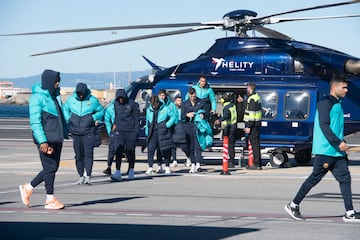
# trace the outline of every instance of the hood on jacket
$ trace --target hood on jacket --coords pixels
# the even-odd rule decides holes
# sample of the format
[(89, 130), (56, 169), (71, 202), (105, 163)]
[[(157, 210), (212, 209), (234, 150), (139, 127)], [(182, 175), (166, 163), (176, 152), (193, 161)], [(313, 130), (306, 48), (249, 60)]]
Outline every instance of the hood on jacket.
[(60, 88), (55, 88), (55, 84), (56, 82), (60, 82), (60, 73), (52, 70), (48, 70), (48, 69), (42, 73), (42, 77), (41, 88), (45, 90), (48, 90), (51, 96), (55, 97), (59, 95), (60, 91)]
[[(90, 94), (90, 90), (88, 89), (86, 84), (84, 83), (78, 83), (76, 87), (76, 90), (75, 90), (77, 97), (80, 101), (87, 99)], [(83, 96), (82, 98), (79, 96)]]
[(116, 99), (118, 102), (120, 98), (123, 98), (125, 101), (126, 104), (128, 101), (128, 97), (124, 89), (117, 89), (116, 94)]

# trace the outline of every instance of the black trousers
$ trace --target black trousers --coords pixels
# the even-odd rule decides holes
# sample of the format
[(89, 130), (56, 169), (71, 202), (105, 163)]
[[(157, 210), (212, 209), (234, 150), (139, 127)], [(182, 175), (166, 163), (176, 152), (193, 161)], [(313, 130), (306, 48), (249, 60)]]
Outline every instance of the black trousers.
[(31, 186), (35, 187), (37, 186), (44, 181), (45, 185), (46, 194), (54, 194), (54, 188), (55, 174), (57, 171), (59, 167), (61, 153), (62, 147), (62, 143), (57, 143), (55, 144), (48, 144), (53, 148), (53, 152), (51, 155), (45, 154), (39, 150), (39, 145), (37, 145), (41, 162), (43, 168), (31, 182)]
[(346, 211), (353, 210), (352, 194), (351, 187), (351, 178), (350, 173), (348, 167), (348, 162), (346, 157), (333, 157), (322, 155), (316, 155), (314, 159), (313, 170), (311, 174), (305, 181), (300, 188), (298, 192), (293, 201), (296, 204), (300, 204), (307, 194), (314, 186), (318, 184), (328, 171), (330, 171), (339, 183), (340, 188), (344, 203)]
[(133, 169), (135, 165), (135, 149), (136, 139), (137, 133), (134, 131), (116, 131), (114, 134), (114, 149), (116, 149), (116, 169), (120, 171), (123, 153), (126, 153), (129, 165), (129, 169)]
[(93, 162), (94, 142), (95, 138), (94, 134), (90, 133), (89, 134), (80, 136), (78, 135), (72, 135), (73, 141), (73, 146), (75, 154), (75, 160), (77, 171), (80, 177), (84, 175), (84, 171), (86, 170), (86, 172), (87, 176), (91, 176), (92, 172)]
[(186, 123), (184, 126), (187, 148), (189, 152), (189, 157), (191, 161), (192, 164), (199, 163), (200, 163), (202, 157), (201, 155), (202, 151), (197, 139), (196, 132), (196, 128), (194, 124), (192, 123)]
[(112, 131), (109, 137), (108, 155), (107, 164), (108, 167), (111, 167), (112, 164), (116, 153), (116, 150), (114, 144), (115, 146), (114, 139), (114, 135)]
[(259, 167), (261, 167), (261, 162), (260, 143), (260, 126), (254, 126), (256, 127), (251, 127), (250, 130), (249, 139), (252, 146), (253, 153), (254, 159), (254, 166)]
[(236, 135), (237, 125), (235, 124), (224, 129), (223, 135), (226, 136), (228, 136), (228, 145), (229, 161), (234, 164), (235, 164), (235, 145)]

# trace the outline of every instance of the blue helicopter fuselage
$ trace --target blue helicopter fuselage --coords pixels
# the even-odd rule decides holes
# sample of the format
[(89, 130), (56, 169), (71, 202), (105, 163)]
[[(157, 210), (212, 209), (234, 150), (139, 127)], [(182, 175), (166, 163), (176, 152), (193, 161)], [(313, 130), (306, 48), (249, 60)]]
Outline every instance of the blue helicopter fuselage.
[(312, 137), (312, 131), (317, 101), (329, 93), (329, 80), (333, 74), (346, 74), (349, 81), (349, 91), (346, 98), (342, 99), (345, 121), (345, 135), (360, 131), (360, 73), (348, 73), (346, 65), (349, 60), (360, 62), (358, 58), (349, 55), (338, 51), (311, 44), (295, 41), (265, 38), (253, 38), (231, 37), (216, 40), (215, 44), (206, 52), (195, 59), (157, 72), (151, 77), (147, 76), (132, 83), (127, 89), (129, 96), (135, 99), (141, 89), (151, 89), (155, 95), (159, 89), (166, 89), (170, 92), (185, 96), (188, 88), (197, 83), (200, 75), (205, 75), (208, 81), (220, 97), (223, 92), (231, 92), (235, 95), (244, 95), (247, 83), (254, 82), (257, 86), (256, 90), (262, 97), (263, 116), (261, 134), (261, 143), (263, 147), (274, 147), (295, 153), (311, 147)]

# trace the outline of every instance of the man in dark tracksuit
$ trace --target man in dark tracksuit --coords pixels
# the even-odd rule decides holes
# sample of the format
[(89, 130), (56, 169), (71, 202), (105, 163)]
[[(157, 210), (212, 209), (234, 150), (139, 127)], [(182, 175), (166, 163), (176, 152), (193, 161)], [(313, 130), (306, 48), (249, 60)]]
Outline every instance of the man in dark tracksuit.
[(249, 134), (249, 140), (252, 146), (253, 153), (254, 157), (254, 166), (249, 166), (249, 170), (250, 169), (262, 170), (260, 147), (260, 137), (261, 119), (262, 115), (261, 100), (259, 95), (255, 91), (256, 86), (255, 83), (249, 83), (247, 89), (248, 99), (247, 97), (245, 108), (244, 116), (245, 128), (244, 130), (245, 134)]
[(299, 205), (306, 195), (314, 186), (318, 184), (328, 171), (331, 171), (334, 177), (339, 183), (346, 211), (343, 217), (343, 221), (348, 222), (360, 222), (360, 213), (356, 213), (353, 207), (351, 185), (351, 178), (348, 166), (347, 152), (350, 149), (344, 140), (344, 115), (341, 104), (340, 98), (345, 97), (348, 91), (346, 78), (342, 76), (334, 76), (330, 82), (330, 95), (318, 102), (314, 123), (313, 138), (312, 152), (315, 156), (313, 166), (313, 171), (300, 188), (293, 201), (285, 206), (285, 210), (294, 220), (305, 220), (301, 214), (299, 209)]
[(45, 209), (63, 209), (65, 205), (58, 201), (54, 196), (54, 188), (55, 174), (59, 168), (60, 158), (64, 138), (68, 138), (65, 121), (62, 110), (62, 102), (60, 98), (60, 90), (59, 86), (60, 78), (60, 73), (52, 70), (45, 70), (42, 75), (42, 82), (34, 85), (32, 89), (32, 95), (29, 101), (30, 123), (34, 141), (37, 146), (43, 168), (31, 182), (23, 185), (19, 185), (22, 201), (26, 206), (30, 206), (30, 197), (34, 188), (45, 181), (46, 198)]
[(223, 136), (227, 136), (228, 137), (228, 141), (229, 163), (229, 167), (234, 167), (235, 165), (235, 137), (237, 126), (237, 109), (234, 103), (231, 103), (231, 98), (230, 94), (225, 94), (222, 99), (223, 99), (223, 116), (214, 122), (217, 126), (221, 122), (222, 123), (223, 131)]
[(92, 96), (90, 91), (85, 83), (78, 83), (75, 92), (69, 97), (64, 105), (64, 115), (69, 127), (69, 131), (71, 134), (73, 141), (73, 146), (75, 154), (75, 159), (77, 171), (79, 175), (79, 179), (76, 184), (91, 184), (91, 178), (93, 163), (93, 154), (96, 137), (95, 127), (99, 124), (97, 123), (102, 120), (104, 115), (104, 109), (96, 97)]
[(190, 88), (188, 91), (189, 98), (182, 104), (181, 109), (181, 119), (184, 123), (185, 136), (186, 136), (187, 149), (189, 149), (191, 164), (191, 168), (189, 173), (194, 173), (198, 171), (200, 167), (201, 155), (202, 150), (197, 139), (196, 132), (196, 127), (194, 123), (195, 114), (204, 107), (202, 102), (197, 98), (196, 92), (194, 88)]
[(116, 98), (113, 102), (109, 107), (109, 117), (106, 121), (106, 125), (109, 125), (109, 119), (114, 119), (113, 129), (114, 137), (114, 149), (116, 149), (116, 169), (115, 174), (111, 175), (111, 179), (115, 181), (121, 181), (121, 174), (120, 170), (122, 157), (125, 151), (129, 164), (128, 178), (133, 180), (134, 176), (135, 154), (135, 149), (137, 137), (139, 130), (139, 116), (140, 112), (139, 109), (139, 105), (131, 99), (129, 99), (124, 89), (118, 89), (116, 92)]

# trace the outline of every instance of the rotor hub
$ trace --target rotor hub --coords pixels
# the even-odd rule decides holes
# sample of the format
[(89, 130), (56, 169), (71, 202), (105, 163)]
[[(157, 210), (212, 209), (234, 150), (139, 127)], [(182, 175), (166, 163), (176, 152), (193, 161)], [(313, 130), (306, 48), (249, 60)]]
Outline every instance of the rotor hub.
[(233, 31), (239, 36), (246, 36), (246, 32), (251, 29), (251, 18), (257, 17), (257, 13), (253, 11), (247, 10), (236, 10), (228, 13), (223, 16), (224, 21), (224, 25), (223, 28), (227, 30)]

